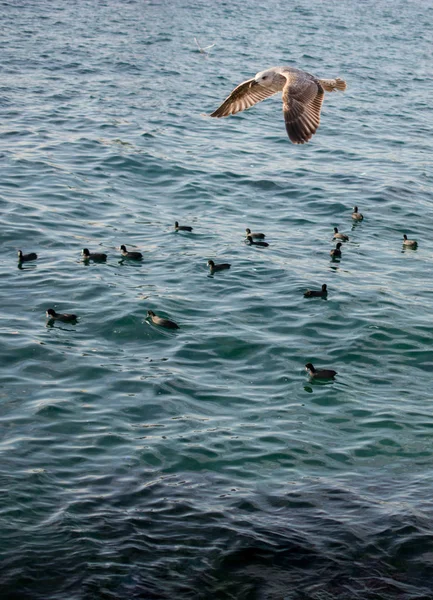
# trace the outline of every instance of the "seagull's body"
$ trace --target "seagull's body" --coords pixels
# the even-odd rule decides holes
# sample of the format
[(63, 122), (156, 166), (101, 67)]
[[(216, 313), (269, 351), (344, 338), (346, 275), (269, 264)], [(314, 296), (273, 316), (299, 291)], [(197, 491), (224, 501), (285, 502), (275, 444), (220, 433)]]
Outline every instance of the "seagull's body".
[(277, 93), (282, 91), (283, 111), (286, 128), (290, 140), (296, 144), (302, 144), (309, 141), (318, 128), (320, 121), (320, 113), (325, 91), (329, 92), (346, 89), (346, 82), (341, 79), (319, 79), (304, 71), (288, 66), (274, 67), (256, 74), (254, 78), (245, 81), (235, 88), (222, 104), (209, 116), (218, 118), (236, 114)]

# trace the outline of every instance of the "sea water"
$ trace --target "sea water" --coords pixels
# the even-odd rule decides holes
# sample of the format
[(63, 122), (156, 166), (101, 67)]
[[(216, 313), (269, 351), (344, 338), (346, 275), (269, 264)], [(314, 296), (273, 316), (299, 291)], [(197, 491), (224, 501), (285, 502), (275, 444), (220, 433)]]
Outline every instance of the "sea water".
[[(24, 600), (175, 599), (425, 599), (433, 597), (432, 249), (432, 4), (424, 1), (256, 2), (75, 0), (71, 2), (15, 0), (1, 3), (0, 178), (1, 379), (0, 396), (0, 597)], [(285, 131), (279, 95), (227, 120), (207, 117), (240, 82), (273, 65), (292, 65), (324, 78), (342, 77), (348, 91), (325, 96), (320, 129), (306, 146), (291, 145)], [(305, 371), (306, 362), (338, 371), (335, 381), (311, 382)], [(339, 262), (329, 260), (334, 226), (350, 236)], [(178, 332), (155, 327), (145, 319), (149, 309), (180, 324)], [(47, 308), (78, 314), (78, 324), (45, 321)], [(245, 227), (266, 233), (268, 249), (245, 245)], [(81, 249), (108, 253), (107, 263), (82, 262)], [(142, 262), (122, 260), (119, 245), (144, 253)], [(305, 289), (317, 289), (328, 284), (328, 299), (303, 299)], [(210, 275), (207, 260), (231, 263), (231, 270)], [(17, 250), (37, 252), (39, 260), (18, 265)], [(417, 250), (402, 248), (403, 233), (418, 240)], [(192, 233), (174, 232), (174, 221), (194, 227)], [(354, 204), (365, 215), (362, 223), (351, 222)], [(207, 56), (199, 52), (194, 36), (202, 47), (215, 44)]]

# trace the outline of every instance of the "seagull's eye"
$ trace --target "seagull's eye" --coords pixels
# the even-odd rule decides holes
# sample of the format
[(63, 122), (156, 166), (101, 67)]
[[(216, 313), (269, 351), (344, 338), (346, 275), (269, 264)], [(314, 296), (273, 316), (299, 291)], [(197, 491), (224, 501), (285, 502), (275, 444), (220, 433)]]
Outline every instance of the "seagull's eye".
[(263, 80), (267, 79), (267, 76), (263, 76), (262, 78)]

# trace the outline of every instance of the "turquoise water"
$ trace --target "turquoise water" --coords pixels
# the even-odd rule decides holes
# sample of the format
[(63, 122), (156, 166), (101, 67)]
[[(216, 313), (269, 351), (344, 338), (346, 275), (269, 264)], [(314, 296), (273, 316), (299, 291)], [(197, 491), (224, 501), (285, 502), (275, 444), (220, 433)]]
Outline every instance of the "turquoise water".
[[(55, 2), (2, 2), (0, 121), (1, 290), (0, 485), (0, 589), (2, 598), (66, 600), (208, 598), (265, 599), (425, 599), (433, 597), (432, 462), (433, 455), (431, 239), (432, 216), (431, 4), (420, 1), (316, 3), (311, 0), (257, 2)], [(291, 145), (286, 135), (278, 96), (235, 117), (219, 120), (206, 118), (236, 85), (266, 67), (280, 64), (297, 66), (322, 77), (346, 78), (348, 92), (326, 95), (320, 129), (307, 146)], [(338, 370), (336, 382), (310, 383), (303, 367), (308, 362)], [(330, 262), (333, 226), (350, 235), (340, 262)], [(159, 329), (144, 320), (149, 309), (178, 322), (179, 332)], [(79, 323), (46, 325), (45, 310), (78, 313)], [(244, 244), (245, 227), (266, 232), (269, 248), (252, 248)], [(109, 253), (107, 264), (82, 263), (81, 248)], [(119, 244), (144, 252), (142, 264), (120, 260)], [(328, 283), (329, 299), (303, 299), (304, 290)], [(17, 249), (37, 252), (40, 259), (17, 268)], [(210, 277), (206, 262), (230, 262), (233, 268)], [(419, 241), (417, 250), (403, 250), (402, 233)], [(193, 233), (173, 232), (174, 220), (194, 226)], [(208, 57), (198, 53), (194, 37), (204, 46), (215, 43)], [(366, 218), (353, 225), (351, 213), (355, 203)]]

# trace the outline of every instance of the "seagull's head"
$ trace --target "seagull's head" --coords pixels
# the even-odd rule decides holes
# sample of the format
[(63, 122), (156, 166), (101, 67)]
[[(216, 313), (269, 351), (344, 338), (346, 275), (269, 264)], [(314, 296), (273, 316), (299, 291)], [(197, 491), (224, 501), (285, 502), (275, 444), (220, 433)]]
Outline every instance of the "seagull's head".
[(273, 85), (275, 76), (275, 72), (272, 70), (266, 70), (256, 74), (254, 78), (255, 83), (256, 83), (264, 87), (269, 87)]

